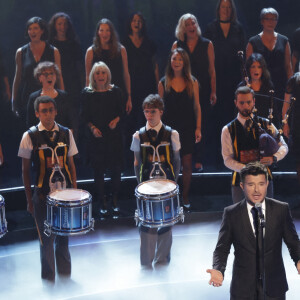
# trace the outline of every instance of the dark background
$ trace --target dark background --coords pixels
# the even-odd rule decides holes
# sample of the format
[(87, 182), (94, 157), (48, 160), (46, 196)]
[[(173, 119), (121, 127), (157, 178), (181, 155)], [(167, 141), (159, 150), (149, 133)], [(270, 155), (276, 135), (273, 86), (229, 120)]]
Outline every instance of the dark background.
[[(81, 43), (83, 54), (91, 44), (97, 21), (104, 17), (108, 18), (113, 22), (122, 41), (126, 33), (126, 22), (130, 14), (135, 11), (141, 11), (145, 17), (149, 36), (155, 41), (158, 47), (157, 58), (160, 70), (160, 76), (164, 73), (167, 57), (175, 38), (174, 32), (179, 18), (184, 14), (189, 12), (197, 17), (200, 26), (203, 32), (207, 24), (215, 18), (215, 11), (217, 0), (0, 0), (0, 51), (6, 67), (11, 87), (15, 70), (15, 63), (14, 58), (17, 49), (28, 42), (24, 37), (26, 21), (33, 16), (38, 16), (48, 21), (55, 12), (63, 11), (70, 15)], [(265, 7), (273, 7), (280, 13), (277, 31), (291, 38), (295, 29), (300, 26), (300, 0), (236, 0), (237, 15), (245, 30), (247, 39), (261, 31), (259, 16), (261, 9)], [(3, 136), (9, 136), (9, 142), (5, 139), (1, 140), (4, 153), (5, 164), (0, 170), (0, 187), (22, 185), (21, 176), (21, 161), (17, 156), (18, 147), (21, 137), (17, 132), (18, 121), (11, 115), (7, 114), (8, 122), (4, 122), (9, 126), (1, 129), (7, 133)], [(78, 179), (90, 178), (90, 173), (78, 172)], [(286, 158), (280, 170), (291, 170), (286, 164)], [(290, 167), (293, 171), (293, 163)]]

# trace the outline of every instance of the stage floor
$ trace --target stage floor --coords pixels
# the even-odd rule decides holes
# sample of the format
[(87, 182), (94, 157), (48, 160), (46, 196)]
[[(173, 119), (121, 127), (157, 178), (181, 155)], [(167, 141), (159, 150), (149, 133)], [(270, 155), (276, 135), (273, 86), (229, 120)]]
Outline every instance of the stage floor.
[[(70, 238), (70, 249), (72, 260), (72, 274), (70, 279), (56, 277), (55, 284), (47, 284), (40, 279), (39, 244), (35, 229), (27, 229), (7, 233), (5, 237), (0, 240), (0, 274), (1, 298), (10, 300), (23, 299), (101, 299), (109, 300), (140, 299), (146, 300), (155, 299), (163, 300), (176, 299), (202, 300), (211, 299), (218, 300), (229, 299), (229, 289), (233, 255), (230, 254), (223, 287), (217, 288), (208, 285), (209, 276), (205, 270), (211, 267), (212, 255), (217, 239), (222, 213), (191, 213), (186, 216), (185, 223), (175, 225), (173, 229), (173, 242), (171, 260), (168, 266), (155, 267), (151, 270), (142, 270), (139, 263), (139, 238), (138, 231), (132, 218), (110, 219), (96, 222), (95, 231), (83, 235)], [(285, 246), (283, 252), (290, 290), (287, 295), (288, 300), (298, 300), (300, 292), (300, 278)], [(298, 215), (295, 223), (299, 235), (300, 227), (300, 219)]]

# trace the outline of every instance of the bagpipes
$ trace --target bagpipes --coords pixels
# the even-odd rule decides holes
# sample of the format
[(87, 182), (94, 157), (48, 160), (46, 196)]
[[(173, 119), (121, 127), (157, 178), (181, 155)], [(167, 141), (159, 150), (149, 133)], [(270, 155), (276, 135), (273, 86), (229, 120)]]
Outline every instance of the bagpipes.
[[(261, 157), (266, 157), (273, 156), (278, 150), (280, 146), (279, 145), (280, 140), (283, 133), (283, 126), (287, 123), (296, 99), (295, 97), (291, 97), (289, 104), (290, 104), (288, 109), (283, 119), (276, 135), (272, 132), (273, 123), (274, 101), (286, 102), (285, 100), (278, 98), (274, 96), (274, 90), (270, 90), (268, 95), (255, 93), (255, 95), (265, 98), (269, 99), (268, 121), (267, 128), (263, 130), (262, 125), (259, 121), (257, 114), (257, 110), (254, 106), (253, 111), (249, 112), (249, 116), (253, 123), (254, 127), (258, 130), (259, 136), (259, 149)], [(244, 52), (239, 50), (237, 54), (240, 60), (241, 64), (241, 72), (244, 79), (245, 83), (248, 87), (252, 87), (251, 86), (244, 61)]]

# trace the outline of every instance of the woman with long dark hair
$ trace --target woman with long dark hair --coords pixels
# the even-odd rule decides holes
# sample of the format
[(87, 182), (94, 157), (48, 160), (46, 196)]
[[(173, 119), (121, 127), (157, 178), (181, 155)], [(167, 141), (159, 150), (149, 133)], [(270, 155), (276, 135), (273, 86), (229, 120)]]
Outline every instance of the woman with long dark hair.
[(126, 104), (126, 112), (129, 114), (132, 108), (130, 78), (128, 67), (127, 53), (125, 47), (119, 43), (118, 35), (111, 21), (105, 18), (99, 21), (96, 27), (95, 33), (93, 41), (93, 45), (88, 48), (86, 54), (85, 58), (86, 80), (86, 86), (89, 86), (90, 83), (89, 76), (91, 69), (95, 62), (103, 61), (109, 68), (112, 75), (112, 83), (119, 87), (123, 92)]
[(142, 101), (150, 94), (155, 94), (157, 91), (157, 87), (159, 79), (159, 72), (155, 57), (156, 51), (156, 46), (153, 41), (148, 38), (145, 20), (143, 15), (139, 12), (135, 12), (129, 18), (127, 26), (127, 35), (122, 43), (126, 49), (128, 57), (128, 65), (131, 82), (132, 104), (132, 111), (130, 115), (132, 129), (131, 130), (132, 132), (143, 126), (144, 122), (144, 115), (142, 109)]
[(80, 92), (84, 86), (84, 67), (83, 56), (79, 41), (74, 29), (71, 19), (69, 15), (63, 12), (58, 12), (52, 16), (49, 22), (49, 42), (53, 45), (59, 50), (61, 57), (61, 63), (62, 75), (64, 79), (65, 90), (71, 95), (72, 100), (77, 104), (79, 103)]
[(257, 114), (261, 117), (268, 118), (270, 105), (269, 101), (269, 97), (268, 97), (270, 90), (273, 90), (273, 86), (269, 72), (264, 58), (261, 54), (257, 53), (253, 53), (247, 58), (245, 66), (248, 77), (248, 82), (243, 81), (237, 86), (249, 85), (255, 93), (255, 106), (257, 110)]
[(164, 99), (165, 103), (165, 111), (163, 117), (163, 121), (174, 129), (178, 131), (181, 143), (181, 149), (180, 151), (182, 167), (183, 194), (183, 202), (185, 209), (190, 210), (190, 203), (188, 197), (190, 187), (192, 170), (192, 154), (194, 150), (194, 144), (200, 142), (201, 138), (201, 110), (199, 100), (199, 86), (197, 80), (193, 77), (192, 77), (189, 57), (186, 51), (181, 48), (177, 48), (172, 50), (168, 60), (165, 75), (159, 82), (158, 90), (160, 97)]

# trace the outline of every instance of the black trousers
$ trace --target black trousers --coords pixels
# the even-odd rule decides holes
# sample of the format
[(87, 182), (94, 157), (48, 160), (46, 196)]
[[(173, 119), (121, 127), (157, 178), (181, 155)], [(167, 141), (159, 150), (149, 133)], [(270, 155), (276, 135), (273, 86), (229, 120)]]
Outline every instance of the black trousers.
[(46, 219), (47, 208), (46, 207), (46, 196), (40, 190), (36, 189), (33, 196), (34, 212), (34, 216), (40, 233), (41, 239), (43, 244), (40, 244), (41, 275), (42, 279), (55, 280), (55, 262), (56, 264), (58, 274), (67, 275), (71, 275), (71, 259), (69, 250), (68, 245), (68, 236), (61, 236), (52, 234), (48, 238), (44, 233), (44, 222)]

